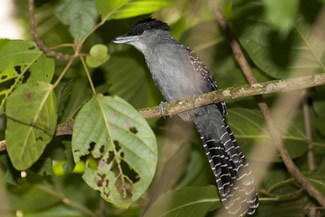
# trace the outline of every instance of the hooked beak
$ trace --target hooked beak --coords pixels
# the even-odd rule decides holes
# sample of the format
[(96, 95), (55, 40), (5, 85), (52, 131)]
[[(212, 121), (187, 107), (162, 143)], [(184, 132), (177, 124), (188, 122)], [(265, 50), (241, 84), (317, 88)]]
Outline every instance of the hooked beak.
[(139, 37), (137, 36), (132, 36), (122, 35), (118, 37), (117, 37), (111, 41), (114, 43), (123, 44), (128, 44), (137, 39)]

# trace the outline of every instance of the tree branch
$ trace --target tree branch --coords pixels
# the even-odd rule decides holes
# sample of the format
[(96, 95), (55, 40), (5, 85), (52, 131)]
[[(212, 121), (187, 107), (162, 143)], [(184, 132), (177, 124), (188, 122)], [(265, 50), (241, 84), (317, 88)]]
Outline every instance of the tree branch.
[[(165, 116), (170, 116), (178, 114), (178, 113), (198, 108), (198, 107), (226, 100), (244, 97), (251, 96), (261, 95), (274, 93), (285, 92), (302, 89), (319, 86), (325, 85), (325, 74), (314, 74), (316, 75), (304, 76), (290, 79), (286, 80), (277, 80), (261, 83), (257, 83), (250, 86), (246, 85), (242, 86), (223, 89), (218, 90), (193, 97), (186, 98), (186, 99), (175, 102), (169, 104), (164, 106), (164, 112)], [(158, 106), (154, 107), (146, 108), (139, 110), (143, 117), (147, 119), (161, 116), (160, 111)]]
[[(164, 105), (164, 112), (165, 116), (171, 116), (176, 115), (179, 113), (198, 108), (202, 106), (215, 103), (226, 100), (244, 97), (276, 93), (285, 92), (303, 89), (313, 87), (325, 85), (325, 73), (323, 74), (317, 74), (308, 76), (304, 76), (290, 79), (286, 80), (276, 80), (262, 83), (258, 83), (251, 86), (245, 85), (237, 87), (233, 87), (224, 89), (220, 89), (215, 91), (199, 95), (194, 97), (190, 97), (179, 101), (170, 103), (168, 105)], [(71, 120), (59, 125), (58, 124), (55, 135), (57, 136), (66, 135), (71, 135), (73, 132), (73, 120)], [(148, 119), (158, 117), (162, 117), (158, 106), (153, 107), (141, 109), (139, 111), (144, 118)], [(5, 150), (5, 140), (0, 141), (0, 151)]]

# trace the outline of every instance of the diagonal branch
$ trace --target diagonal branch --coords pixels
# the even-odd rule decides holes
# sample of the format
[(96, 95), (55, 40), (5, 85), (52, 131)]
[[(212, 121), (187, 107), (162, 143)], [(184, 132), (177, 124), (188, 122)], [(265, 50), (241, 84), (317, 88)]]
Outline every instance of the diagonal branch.
[(55, 59), (67, 61), (72, 60), (73, 60), (77, 57), (75, 55), (71, 56), (63, 54), (59, 52), (54, 51), (48, 48), (40, 38), (36, 31), (36, 28), (34, 16), (34, 0), (29, 0), (28, 9), (29, 13), (30, 29), (32, 35), (35, 41), (41, 50), (48, 56), (54, 57)]

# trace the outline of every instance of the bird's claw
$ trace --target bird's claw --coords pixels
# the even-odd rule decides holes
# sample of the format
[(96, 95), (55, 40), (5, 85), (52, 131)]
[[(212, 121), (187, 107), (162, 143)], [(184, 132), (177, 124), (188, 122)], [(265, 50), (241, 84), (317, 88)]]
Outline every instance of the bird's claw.
[(169, 104), (167, 102), (163, 102), (163, 101), (159, 104), (159, 108), (161, 116), (166, 119), (166, 117), (164, 113), (164, 109), (163, 106)]

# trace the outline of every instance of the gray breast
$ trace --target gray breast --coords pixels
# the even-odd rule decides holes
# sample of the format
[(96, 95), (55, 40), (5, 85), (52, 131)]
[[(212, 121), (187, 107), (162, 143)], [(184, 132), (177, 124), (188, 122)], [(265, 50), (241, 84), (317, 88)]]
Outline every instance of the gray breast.
[(206, 82), (201, 74), (195, 71), (195, 69), (191, 62), (189, 54), (185, 46), (178, 44), (174, 44), (170, 43), (172, 44), (157, 45), (153, 51), (155, 53), (145, 58), (148, 65), (149, 69), (156, 84), (158, 86), (166, 100), (170, 102), (182, 99), (191, 96), (200, 94), (207, 91), (205, 89)]
[[(192, 65), (190, 58), (189, 53), (185, 46), (178, 44), (171, 43), (157, 46), (153, 50), (154, 53), (151, 55), (146, 55), (146, 61), (153, 78), (156, 84), (167, 101), (170, 102), (180, 100), (192, 96), (201, 94), (210, 91), (206, 88), (208, 88), (207, 82), (200, 73), (195, 70), (194, 65)], [(179, 115), (185, 120), (192, 120), (194, 113), (192, 112), (188, 112)]]

